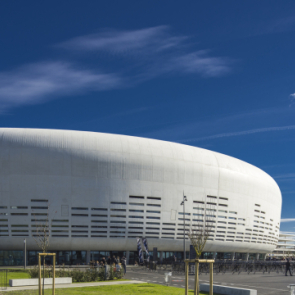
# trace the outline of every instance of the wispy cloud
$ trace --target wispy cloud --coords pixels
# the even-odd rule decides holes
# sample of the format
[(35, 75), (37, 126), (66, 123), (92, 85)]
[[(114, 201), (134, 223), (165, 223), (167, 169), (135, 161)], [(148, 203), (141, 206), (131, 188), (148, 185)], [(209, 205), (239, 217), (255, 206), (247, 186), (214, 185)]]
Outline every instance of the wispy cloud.
[(295, 218), (284, 218), (280, 220), (281, 223), (288, 222), (295, 222)]
[(4, 72), (0, 73), (0, 103), (1, 105), (0, 112), (10, 107), (30, 104), (39, 103), (49, 98), (49, 97), (54, 98), (57, 96), (75, 94), (81, 92), (94, 91), (92, 90), (100, 91), (114, 88), (120, 86), (121, 80), (117, 75), (101, 73), (77, 68), (68, 63), (55, 61), (57, 62), (46, 62), (27, 65), (10, 72)]
[[(108, 90), (120, 87), (130, 87), (151, 79), (169, 74), (186, 74), (207, 77), (219, 77), (231, 71), (231, 60), (227, 58), (212, 56), (208, 50), (196, 50), (195, 46), (189, 43), (189, 37), (171, 34), (168, 26), (159, 26), (137, 30), (124, 31), (106, 30), (96, 34), (81, 36), (57, 45), (55, 47), (78, 52), (84, 58), (81, 66), (81, 60), (78, 67), (76, 63), (80, 56), (67, 54), (64, 60), (53, 60), (49, 62), (38, 62), (19, 67), (8, 72), (0, 72), (0, 111), (16, 106), (39, 103), (47, 99), (54, 99), (58, 97), (80, 93), (86, 93), (90, 91), (97, 91)], [(90, 51), (102, 53), (109, 58), (100, 58), (101, 54), (88, 55)], [(108, 69), (112, 69), (111, 73), (102, 69), (103, 65)]]
[(111, 54), (120, 54), (132, 55), (136, 52), (151, 54), (155, 52), (159, 52), (171, 49), (182, 44), (182, 42), (188, 37), (184, 36), (171, 36), (168, 32), (170, 27), (166, 26), (158, 26), (137, 30), (126, 31), (106, 30), (99, 33), (82, 36), (77, 37), (57, 45), (59, 47), (70, 50), (83, 51), (105, 51)]
[(261, 128), (255, 129), (247, 130), (236, 132), (232, 132), (217, 134), (214, 135), (197, 138), (193, 138), (185, 139), (181, 140), (181, 142), (191, 142), (208, 140), (212, 139), (216, 139), (220, 138), (237, 136), (248, 135), (258, 133), (270, 132), (277, 131), (293, 130), (295, 129), (295, 125), (288, 125), (290, 126), (274, 127)]
[(149, 79), (163, 74), (174, 73), (196, 74), (205, 77), (215, 77), (224, 75), (230, 72), (233, 61), (228, 58), (222, 57), (211, 56), (209, 50), (196, 50), (194, 46), (188, 42), (192, 39), (187, 36), (172, 35), (168, 26), (159, 26), (140, 30), (122, 31), (106, 30), (97, 34), (83, 36), (72, 39), (57, 45), (57, 47), (72, 51), (83, 53), (84, 52), (105, 52), (121, 59), (124, 58), (132, 59), (132, 63), (129, 64), (133, 71), (135, 67), (137, 71), (132, 80), (136, 77), (138, 81)]
[(289, 107), (293, 106), (295, 103), (295, 93), (291, 94), (290, 95), (290, 102)]
[(289, 179), (295, 179), (295, 173), (287, 173), (285, 174), (284, 174), (273, 176), (275, 179), (284, 179), (282, 180)]
[(265, 31), (267, 33), (276, 33), (293, 30), (295, 29), (295, 16), (290, 16), (288, 17), (280, 18), (270, 23)]

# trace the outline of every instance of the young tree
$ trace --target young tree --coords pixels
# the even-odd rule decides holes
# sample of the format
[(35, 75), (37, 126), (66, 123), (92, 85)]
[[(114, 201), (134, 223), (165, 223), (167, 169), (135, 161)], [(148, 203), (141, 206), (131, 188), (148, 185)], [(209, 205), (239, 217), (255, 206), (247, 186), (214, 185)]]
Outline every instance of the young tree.
[[(32, 230), (32, 236), (34, 239), (37, 245), (42, 251), (43, 253), (47, 253), (49, 247), (50, 241), (50, 222), (49, 205), (48, 205), (46, 213), (32, 213), (32, 216), (34, 216), (34, 220), (35, 224), (32, 226), (34, 226), (34, 230)], [(43, 256), (43, 292), (44, 294), (45, 266), (45, 256)]]
[(193, 223), (188, 232), (188, 236), (190, 241), (194, 248), (196, 253), (196, 258), (199, 259), (205, 247), (207, 241), (211, 233), (214, 232), (216, 215), (216, 209), (211, 205), (206, 204), (204, 207), (200, 207), (197, 209), (197, 213), (194, 214), (195, 218), (193, 219)]
[[(208, 203), (203, 206), (199, 206), (199, 207), (194, 215), (193, 223), (188, 232), (188, 236), (193, 247), (194, 247), (196, 254), (196, 259), (199, 259), (205, 247), (207, 241), (210, 235), (214, 231), (216, 219), (216, 209), (212, 204)], [(196, 274), (196, 287), (195, 294), (199, 294), (199, 288), (198, 284), (199, 280), (198, 276), (199, 274), (199, 264), (197, 261), (195, 270)]]
[[(33, 237), (37, 245), (42, 251), (44, 253), (46, 253), (49, 247), (50, 235), (50, 230), (48, 213), (46, 217), (46, 218), (39, 219), (41, 221), (37, 221), (41, 223), (35, 225), (35, 227)], [(38, 219), (34, 219), (37, 220), (39, 220)]]

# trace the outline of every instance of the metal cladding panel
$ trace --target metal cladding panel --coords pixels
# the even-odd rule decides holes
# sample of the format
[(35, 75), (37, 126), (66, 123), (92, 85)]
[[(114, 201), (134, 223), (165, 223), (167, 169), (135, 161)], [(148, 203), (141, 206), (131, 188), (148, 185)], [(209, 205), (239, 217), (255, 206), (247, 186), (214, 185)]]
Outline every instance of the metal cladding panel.
[[(181, 251), (183, 246), (182, 233), (183, 216), (181, 203), (183, 191), (189, 199), (186, 203), (187, 223), (193, 225), (198, 207), (203, 206), (206, 210), (206, 203), (210, 202), (210, 197), (215, 198), (214, 208), (216, 215), (213, 234), (206, 246), (205, 251), (246, 252), (271, 252), (275, 247), (278, 238), (282, 200), (279, 188), (273, 179), (260, 169), (237, 159), (200, 148), (156, 140), (119, 135), (88, 132), (28, 129), (0, 129), (0, 223), (8, 226), (8, 231), (5, 235), (0, 232), (1, 241), (0, 249), (22, 249), (22, 243), (17, 242), (26, 236), (28, 249), (37, 249), (33, 236), (34, 219), (40, 219), (47, 212), (50, 222), (50, 250), (136, 250), (136, 236), (144, 236), (148, 238), (150, 247), (157, 247), (159, 251)], [(28, 231), (15, 230), (14, 225), (21, 222), (28, 227)], [(60, 229), (56, 220), (63, 222), (66, 229)], [(88, 226), (79, 232), (78, 225)], [(42, 204), (47, 206), (49, 210), (40, 209)], [(224, 229), (224, 234), (220, 234), (220, 228)]]

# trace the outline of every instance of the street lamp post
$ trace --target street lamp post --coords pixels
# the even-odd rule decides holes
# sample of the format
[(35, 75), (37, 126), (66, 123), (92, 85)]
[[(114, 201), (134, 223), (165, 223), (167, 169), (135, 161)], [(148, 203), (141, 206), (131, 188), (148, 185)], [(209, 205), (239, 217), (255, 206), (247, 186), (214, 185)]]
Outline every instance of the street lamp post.
[(185, 201), (187, 201), (186, 195), (185, 197), (183, 192), (183, 200), (180, 205), (184, 206), (183, 207), (183, 220), (184, 232), (183, 236), (184, 235), (183, 237), (184, 241), (183, 239), (184, 249), (184, 254), (183, 258), (185, 261), (186, 257), (185, 242), (186, 235), (185, 220)]
[(26, 269), (26, 239), (24, 239), (24, 269)]

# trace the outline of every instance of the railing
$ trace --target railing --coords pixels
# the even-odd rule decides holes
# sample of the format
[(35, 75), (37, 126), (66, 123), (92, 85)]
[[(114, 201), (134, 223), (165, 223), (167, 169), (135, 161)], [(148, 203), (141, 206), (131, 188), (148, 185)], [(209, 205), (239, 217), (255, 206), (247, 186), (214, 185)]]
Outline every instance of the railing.
[[(238, 274), (242, 273), (253, 274), (260, 273), (264, 274), (275, 273), (284, 273), (286, 268), (286, 261), (232, 261), (216, 260), (213, 266), (214, 274), (226, 274), (224, 273)], [(179, 262), (168, 264), (169, 263), (151, 262), (146, 262), (142, 265), (138, 266), (136, 271), (147, 272), (155, 272), (162, 273), (171, 271), (175, 274), (183, 275), (185, 272), (185, 267), (183, 262)], [(199, 264), (199, 274), (209, 274), (209, 264)], [(295, 262), (290, 261), (290, 267), (292, 273), (295, 268)], [(189, 269), (190, 273), (194, 273), (194, 264), (190, 264), (190, 268)]]
[(24, 277), (24, 272), (27, 273), (22, 269), (16, 269), (10, 268), (12, 269), (0, 269), (0, 290), (6, 290), (9, 285), (9, 279), (13, 279), (18, 277), (20, 276), (26, 278), (30, 278), (29, 275), (26, 277)]

